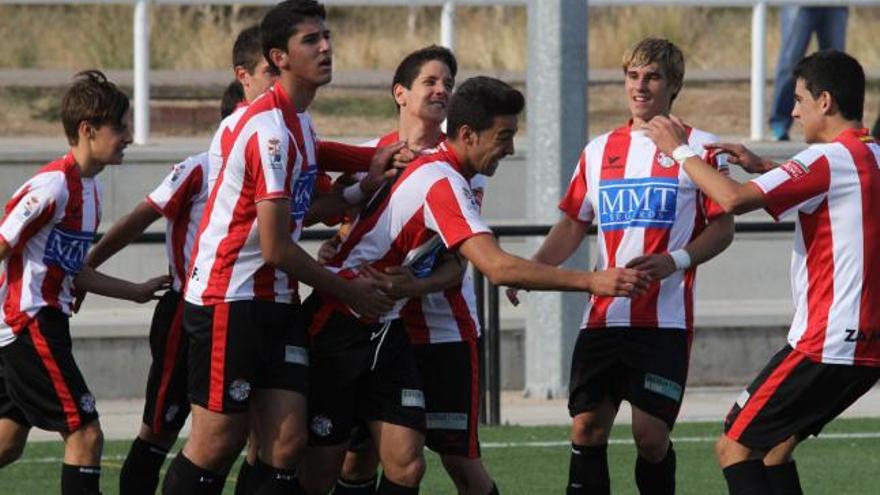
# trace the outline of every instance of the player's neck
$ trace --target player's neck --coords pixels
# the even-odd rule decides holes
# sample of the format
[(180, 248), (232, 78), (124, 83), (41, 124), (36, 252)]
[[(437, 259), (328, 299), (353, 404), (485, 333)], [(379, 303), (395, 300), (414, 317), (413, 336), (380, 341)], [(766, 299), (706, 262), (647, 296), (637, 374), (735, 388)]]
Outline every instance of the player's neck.
[(862, 129), (864, 126), (861, 121), (847, 120), (840, 118), (829, 118), (826, 122), (824, 129), (819, 133), (817, 142), (826, 143), (832, 142), (844, 131), (852, 129)]
[(76, 163), (80, 170), (80, 176), (90, 178), (95, 176), (102, 171), (106, 164), (95, 161), (87, 148), (81, 144), (79, 144), (72, 147), (70, 151), (73, 156)]
[(304, 80), (297, 78), (295, 74), (283, 72), (281, 77), (279, 83), (288, 96), (291, 102), (294, 106), (297, 113), (307, 111), (316, 95), (318, 87)]
[(399, 140), (404, 141), (411, 147), (419, 149), (433, 148), (438, 145), (442, 133), (439, 125), (433, 122), (428, 122), (424, 120), (409, 117), (402, 113), (399, 120), (398, 132)]
[(454, 154), (458, 161), (459, 165), (458, 171), (467, 179), (470, 180), (477, 173), (473, 165), (465, 152), (465, 148), (464, 143), (458, 142), (447, 141), (447, 145), (450, 151)]
[(666, 111), (667, 112), (660, 112), (660, 113), (643, 118), (636, 116), (631, 116), (631, 130), (642, 130), (646, 129), (649, 121), (654, 117), (658, 115), (668, 116), (670, 112)]

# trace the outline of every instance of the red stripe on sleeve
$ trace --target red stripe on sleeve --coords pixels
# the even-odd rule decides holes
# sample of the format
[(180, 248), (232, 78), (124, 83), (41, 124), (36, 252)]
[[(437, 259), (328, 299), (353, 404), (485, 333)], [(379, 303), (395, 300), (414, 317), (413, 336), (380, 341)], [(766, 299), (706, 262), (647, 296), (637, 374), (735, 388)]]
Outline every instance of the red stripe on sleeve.
[(448, 178), (443, 178), (430, 187), (425, 199), (425, 206), (430, 210), (440, 234), (448, 249), (454, 249), (462, 242), (477, 234), (471, 227)]
[(765, 193), (766, 204), (765, 208), (774, 218), (778, 218), (782, 213), (808, 200), (828, 191), (830, 184), (830, 166), (827, 158), (824, 155), (808, 166), (809, 172), (795, 178), (790, 178), (775, 188)]

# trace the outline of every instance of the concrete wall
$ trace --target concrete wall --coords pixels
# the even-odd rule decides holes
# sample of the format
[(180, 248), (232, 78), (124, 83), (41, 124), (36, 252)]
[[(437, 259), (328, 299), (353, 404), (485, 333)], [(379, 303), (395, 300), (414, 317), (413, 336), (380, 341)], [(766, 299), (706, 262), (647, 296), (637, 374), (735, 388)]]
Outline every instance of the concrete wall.
[[(782, 343), (791, 312), (788, 269), (791, 245), (791, 233), (740, 235), (732, 246), (715, 260), (701, 267), (697, 289), (696, 334), (692, 357), (691, 384), (744, 384)], [(144, 379), (149, 362), (149, 351), (146, 339), (152, 307), (92, 296), (88, 297), (81, 312), (72, 319), (75, 352), (87, 378), (98, 395), (104, 397), (134, 397), (143, 393)], [(106, 187), (102, 231), (138, 203), (161, 179), (172, 164), (205, 148), (208, 140), (170, 140), (128, 151), (125, 165), (110, 168), (100, 175)], [(522, 223), (525, 216), (525, 182), (529, 176), (524, 157), (526, 152), (521, 145), (517, 155), (507, 160), (490, 182), (485, 196), (484, 213), (490, 224)], [(64, 152), (64, 143), (56, 140), (20, 141), (0, 137), (0, 197), (4, 200), (43, 164)], [(524, 304), (516, 309), (502, 300), (502, 382), (505, 389), (520, 389), (524, 381), (523, 360), (525, 354), (523, 324), (528, 305), (526, 294)], [(166, 271), (163, 248), (157, 245), (137, 245), (127, 248), (103, 267), (108, 273), (140, 281)], [(758, 148), (758, 152), (775, 157), (790, 156), (797, 148), (790, 146)], [(522, 239), (502, 239), (503, 246), (516, 254), (530, 256)], [(760, 212), (745, 216), (739, 221), (767, 221), (770, 217)], [(314, 242), (304, 246), (313, 253), (317, 246)], [(162, 231), (164, 226), (158, 223), (151, 230)]]

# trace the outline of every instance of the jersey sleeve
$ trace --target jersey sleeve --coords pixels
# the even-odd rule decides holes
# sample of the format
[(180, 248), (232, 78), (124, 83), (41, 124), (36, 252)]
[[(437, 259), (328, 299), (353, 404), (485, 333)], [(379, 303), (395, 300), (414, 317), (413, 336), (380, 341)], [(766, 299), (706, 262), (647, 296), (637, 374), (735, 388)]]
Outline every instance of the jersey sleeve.
[[(707, 163), (713, 166), (722, 174), (726, 176), (730, 175), (729, 163), (727, 155), (704, 149), (701, 158)], [(724, 209), (716, 202), (700, 191), (700, 195), (702, 206), (708, 220), (711, 220), (725, 214)]]
[(428, 229), (438, 233), (447, 249), (455, 249), (464, 241), (479, 234), (492, 232), (480, 215), (480, 208), (475, 196), (469, 185), (464, 180), (458, 181), (446, 177), (439, 180), (430, 187), (426, 196), (424, 208), (425, 224)]
[(206, 178), (204, 172), (205, 167), (203, 161), (208, 159), (206, 155), (192, 157), (173, 166), (170, 172), (163, 180), (157, 188), (147, 195), (147, 201), (159, 214), (168, 219), (176, 218), (184, 206), (190, 203), (193, 197), (199, 193)]
[(594, 211), (587, 195), (589, 189), (587, 175), (587, 150), (582, 152), (566, 193), (558, 205), (559, 209), (567, 216), (572, 219), (581, 223), (590, 224), (594, 217)]
[(5, 242), (11, 249), (16, 249), (23, 245), (38, 231), (43, 227), (55, 221), (56, 213), (63, 212), (66, 204), (66, 190), (63, 175), (59, 174), (45, 174), (47, 177), (36, 177), (25, 185), (20, 190), (6, 206), (4, 217), (0, 221), (0, 241)]
[(812, 213), (819, 204), (826, 198), (830, 183), (830, 164), (823, 152), (813, 148), (808, 148), (780, 166), (750, 181), (765, 194), (765, 209), (774, 219), (779, 220), (791, 217), (797, 212)]
[(374, 147), (350, 145), (331, 141), (320, 141), (318, 144), (318, 166), (321, 171), (331, 171), (347, 173), (363, 172), (368, 170), (373, 156), (378, 148)]
[(290, 199), (292, 193), (289, 186), (290, 178), (291, 160), (295, 158), (296, 149), (290, 149), (290, 142), (286, 129), (265, 128), (259, 130), (252, 135), (248, 141), (245, 150), (245, 174), (249, 175), (254, 184), (254, 202), (273, 199)]

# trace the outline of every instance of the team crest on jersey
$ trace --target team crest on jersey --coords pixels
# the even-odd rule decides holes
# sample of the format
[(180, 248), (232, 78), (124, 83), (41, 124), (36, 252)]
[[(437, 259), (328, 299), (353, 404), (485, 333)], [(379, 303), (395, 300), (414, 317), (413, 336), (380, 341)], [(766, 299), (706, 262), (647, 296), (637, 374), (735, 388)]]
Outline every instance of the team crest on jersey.
[(281, 143), (280, 139), (276, 138), (270, 138), (267, 142), (267, 154), (269, 158), (271, 168), (278, 169), (282, 168), (282, 152)]
[(53, 265), (58, 266), (68, 275), (76, 275), (82, 270), (83, 262), (90, 245), (94, 238), (94, 232), (69, 231), (56, 227), (50, 233), (46, 245), (43, 260), (47, 266)]
[(467, 200), (467, 203), (471, 210), (479, 214), (480, 210), (480, 203), (476, 193), (469, 187), (462, 187), (463, 194)]
[(809, 172), (809, 167), (801, 161), (793, 159), (786, 162), (779, 167), (788, 174), (792, 179), (796, 180), (808, 174)]
[(599, 193), (599, 217), (600, 227), (605, 231), (621, 230), (632, 227), (671, 228), (675, 220), (678, 188), (678, 178), (649, 177), (617, 180), (604, 180), (600, 182)]
[(333, 429), (333, 424), (331, 419), (322, 415), (318, 415), (313, 417), (310, 424), (310, 428), (312, 432), (316, 435), (320, 437), (327, 437), (332, 433)]
[(172, 182), (177, 182), (185, 167), (185, 163), (179, 163), (172, 166), (171, 179)]
[(94, 413), (96, 409), (96, 402), (94, 397), (91, 393), (86, 393), (80, 397), (80, 407), (84, 413)]
[(676, 163), (673, 158), (668, 156), (659, 151), (657, 159), (659, 165), (663, 168), (669, 168), (673, 167)]
[(27, 220), (33, 213), (38, 210), (40, 205), (40, 201), (38, 197), (33, 195), (29, 195), (26, 199), (20, 212), (20, 216), (23, 220)]
[(236, 379), (229, 385), (229, 395), (231, 399), (238, 402), (242, 402), (248, 399), (251, 391), (251, 385), (247, 380), (241, 379)]

